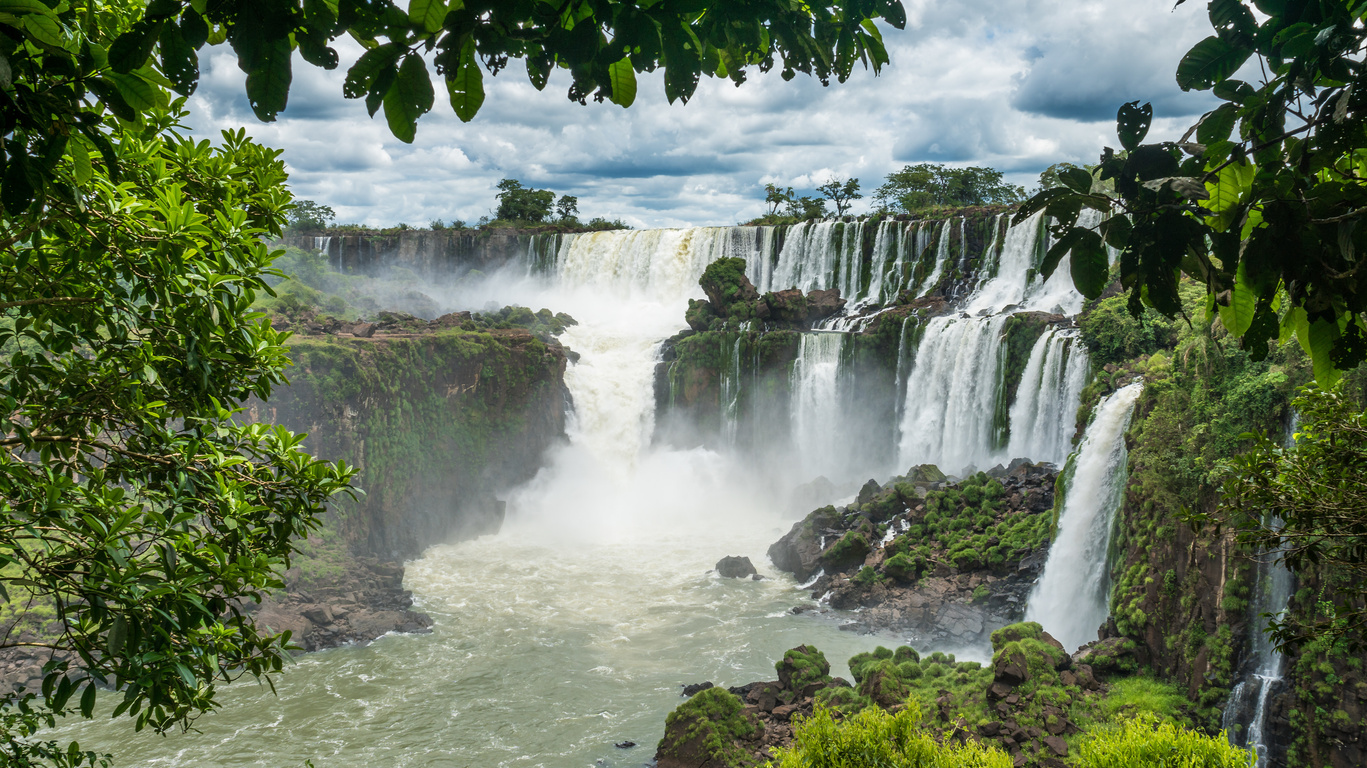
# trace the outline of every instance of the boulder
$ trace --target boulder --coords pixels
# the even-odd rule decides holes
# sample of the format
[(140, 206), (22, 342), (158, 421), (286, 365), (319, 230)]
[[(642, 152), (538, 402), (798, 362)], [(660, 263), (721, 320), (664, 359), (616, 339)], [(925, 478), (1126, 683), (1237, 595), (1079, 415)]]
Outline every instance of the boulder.
[(764, 294), (763, 298), (769, 309), (770, 320), (796, 326), (801, 326), (805, 324), (807, 315), (806, 298), (797, 287)]
[(1013, 687), (1027, 681), (1030, 676), (1028, 665), (1023, 653), (1016, 651), (1001, 653), (994, 664), (994, 681)]
[(358, 322), (349, 328), (352, 335), (359, 338), (369, 338), (373, 336), (378, 326), (374, 323)]
[(712, 682), (708, 681), (702, 683), (688, 684), (682, 685), (682, 695), (686, 697), (691, 697), (704, 690), (714, 687)]
[(841, 298), (839, 290), (834, 288), (826, 290), (813, 290), (806, 295), (806, 321), (811, 322), (816, 322), (831, 316), (841, 311), (847, 303), (846, 299)]
[(728, 556), (721, 559), (716, 565), (716, 569), (719, 575), (724, 578), (744, 578), (755, 575), (757, 571), (748, 557), (736, 556)]
[(749, 304), (760, 297), (758, 292), (745, 274), (745, 260), (738, 258), (721, 258), (708, 265), (699, 281), (713, 308), (719, 316), (725, 317), (730, 316), (733, 305)]
[(881, 485), (875, 480), (870, 478), (861, 488), (857, 497), (856, 502), (861, 505), (873, 500), (881, 492)]

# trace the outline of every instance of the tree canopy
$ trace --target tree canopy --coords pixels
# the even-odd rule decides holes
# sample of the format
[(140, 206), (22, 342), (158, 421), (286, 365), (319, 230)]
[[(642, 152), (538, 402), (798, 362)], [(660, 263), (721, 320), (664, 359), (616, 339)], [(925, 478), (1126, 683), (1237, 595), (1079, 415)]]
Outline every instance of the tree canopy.
[[(1041, 269), (1049, 275), (1068, 253), (1073, 280), (1083, 295), (1096, 298), (1111, 280), (1107, 245), (1120, 250), (1118, 276), (1135, 314), (1148, 305), (1171, 317), (1182, 313), (1176, 287), (1182, 274), (1205, 285), (1209, 308), (1255, 360), (1265, 357), (1269, 341), (1296, 338), (1313, 359), (1316, 379), (1326, 385), (1367, 357), (1363, 312), (1367, 310), (1367, 276), (1359, 259), (1367, 243), (1367, 68), (1363, 63), (1367, 3), (1356, 0), (1328, 0), (1313, 3), (1213, 0), (1208, 7), (1214, 34), (1197, 43), (1176, 66), (1177, 84), (1185, 90), (1209, 91), (1223, 103), (1200, 118), (1179, 141), (1143, 144), (1153, 117), (1151, 105), (1133, 102), (1118, 109), (1117, 127), (1122, 153), (1107, 148), (1094, 172), (1076, 168), (1058, 174), (1064, 186), (1043, 190), (1022, 207), (1018, 220), (1041, 210), (1053, 218), (1056, 241)], [(1095, 227), (1078, 226), (1079, 214), (1084, 207), (1112, 215)], [(1263, 80), (1249, 83), (1235, 77), (1252, 61)], [(1096, 190), (1096, 180), (1113, 183), (1114, 195)]]
[(922, 163), (912, 166), (906, 166), (888, 175), (884, 184), (875, 191), (873, 198), (880, 209), (907, 212), (921, 211), (928, 208), (1017, 203), (1024, 199), (1024, 189), (1003, 182), (1003, 174), (995, 169), (983, 167), (952, 168), (941, 164)]
[(555, 194), (549, 190), (541, 190), (524, 187), (519, 180), (505, 178), (498, 183), (497, 187), (500, 191), (496, 196), (499, 202), (496, 214), (497, 219), (509, 221), (541, 222), (550, 216), (555, 200)]

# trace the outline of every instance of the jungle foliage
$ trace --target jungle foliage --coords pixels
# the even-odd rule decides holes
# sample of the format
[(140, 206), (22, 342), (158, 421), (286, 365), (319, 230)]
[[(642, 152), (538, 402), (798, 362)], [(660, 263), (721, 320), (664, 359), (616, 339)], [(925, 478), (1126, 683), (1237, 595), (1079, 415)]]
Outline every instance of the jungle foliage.
[[(1367, 37), (1367, 3), (1357, 0), (1293, 3), (1234, 0), (1212, 0), (1208, 12), (1215, 34), (1197, 43), (1178, 64), (1176, 78), (1183, 90), (1209, 90), (1224, 103), (1204, 115), (1179, 142), (1143, 143), (1153, 117), (1151, 105), (1132, 102), (1118, 109), (1117, 128), (1123, 153), (1107, 148), (1095, 169), (1069, 168), (1058, 174), (1064, 185), (1040, 191), (1019, 209), (1018, 222), (1041, 210), (1056, 220), (1052, 227), (1056, 240), (1041, 268), (1048, 276), (1068, 253), (1073, 281), (1082, 294), (1095, 299), (1112, 280), (1107, 245), (1120, 251), (1118, 276), (1136, 316), (1148, 305), (1171, 318), (1183, 313), (1177, 287), (1183, 274), (1205, 287), (1207, 305), (1256, 361), (1267, 355), (1270, 340), (1297, 337), (1314, 361), (1316, 380), (1326, 385), (1367, 357), (1367, 274), (1360, 269), (1359, 255), (1367, 245), (1367, 181), (1367, 69), (1361, 57)], [(1234, 77), (1251, 60), (1265, 76), (1259, 84)], [(1083, 208), (1114, 215), (1095, 225), (1079, 224)], [(1114, 194), (1096, 190), (1097, 181), (1113, 184)]]
[(874, 192), (873, 198), (877, 207), (882, 210), (912, 213), (939, 207), (955, 207), (1019, 203), (1025, 198), (1024, 189), (1004, 182), (1002, 172), (986, 167), (951, 168), (940, 164), (922, 163), (888, 174), (885, 183)]

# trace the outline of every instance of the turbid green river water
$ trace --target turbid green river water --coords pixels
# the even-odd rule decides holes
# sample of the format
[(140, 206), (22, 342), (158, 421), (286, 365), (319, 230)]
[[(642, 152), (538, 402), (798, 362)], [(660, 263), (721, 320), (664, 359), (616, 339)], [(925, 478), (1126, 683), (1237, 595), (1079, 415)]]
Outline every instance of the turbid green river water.
[[(789, 647), (810, 642), (824, 650), (838, 674), (847, 674), (843, 661), (856, 652), (897, 640), (841, 633), (833, 617), (791, 615), (790, 607), (812, 602), (789, 578), (771, 576), (763, 581), (724, 580), (706, 572), (723, 553), (748, 554), (756, 561), (781, 531), (777, 516), (763, 515), (685, 530), (655, 527), (588, 544), (537, 522), (510, 526), (500, 536), (434, 548), (408, 568), (408, 584), (435, 623), (431, 634), (384, 637), (368, 646), (343, 648), (304, 656), (274, 680), (278, 696), (251, 681), (222, 690), (223, 709), (198, 720), (198, 734), (133, 734), (128, 721), (99, 720), (61, 729), (87, 747), (113, 752), (123, 766), (303, 766), (308, 758), (317, 766), (637, 766), (649, 760), (662, 733), (666, 714), (681, 702), (679, 684), (709, 680), (726, 686), (774, 676), (773, 662)], [(634, 749), (615, 749), (615, 741), (636, 741)]]

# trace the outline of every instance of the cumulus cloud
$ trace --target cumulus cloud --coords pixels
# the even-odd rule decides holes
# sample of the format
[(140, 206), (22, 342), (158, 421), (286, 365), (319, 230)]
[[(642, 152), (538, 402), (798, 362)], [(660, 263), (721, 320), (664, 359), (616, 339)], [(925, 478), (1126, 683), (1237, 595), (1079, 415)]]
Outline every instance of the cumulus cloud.
[(339, 41), (343, 67), (329, 73), (296, 61), (288, 108), (274, 124), (256, 121), (243, 94), (244, 77), (226, 46), (203, 56), (204, 79), (190, 102), (194, 132), (207, 136), (242, 126), (264, 143), (282, 148), (296, 195), (332, 205), (342, 221), (375, 225), (424, 224), (435, 218), (472, 222), (492, 211), (497, 182), (505, 177), (579, 197), (581, 215), (622, 219), (638, 227), (735, 223), (763, 212), (764, 182), (794, 187), (806, 193), (831, 177), (859, 177), (868, 192), (904, 163), (929, 162), (994, 166), (1014, 183), (1032, 187), (1041, 169), (1058, 161), (1091, 162), (1114, 137), (1114, 112), (1125, 100), (1153, 101), (1156, 115), (1153, 137), (1174, 137), (1211, 105), (1207, 95), (1181, 93), (1172, 79), (1180, 55), (1210, 30), (1202, 7), (1189, 3), (1172, 10), (1170, 0), (1026, 0), (1012, 4), (993, 0), (904, 0), (909, 20), (907, 31), (884, 30), (892, 62), (880, 78), (858, 69), (849, 82), (825, 87), (802, 75), (790, 82), (755, 73), (743, 87), (705, 77), (690, 104), (667, 104), (660, 74), (642, 75), (637, 103), (628, 111), (609, 104), (577, 105), (564, 98), (568, 77), (555, 75), (544, 92), (535, 91), (517, 61), (496, 78), (486, 78), (487, 102), (473, 123), (461, 124), (439, 93), (436, 109), (420, 121), (416, 141), (408, 146), (391, 137), (381, 115), (369, 118), (362, 103), (340, 96), (345, 69), (361, 50), (349, 41)]

